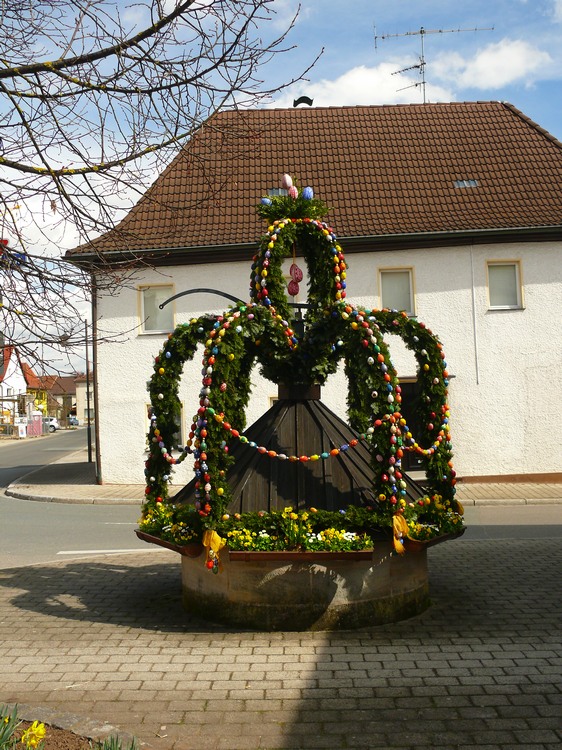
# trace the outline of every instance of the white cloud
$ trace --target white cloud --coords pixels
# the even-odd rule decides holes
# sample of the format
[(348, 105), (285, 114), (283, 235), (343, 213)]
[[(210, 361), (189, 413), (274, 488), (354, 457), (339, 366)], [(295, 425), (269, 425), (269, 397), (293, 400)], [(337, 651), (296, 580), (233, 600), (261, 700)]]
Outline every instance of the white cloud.
[(560, 22), (562, 22), (562, 0), (554, 0), (553, 7), (553, 14), (555, 21)]
[(549, 54), (524, 41), (504, 39), (497, 43), (489, 45), (471, 58), (465, 58), (457, 53), (441, 54), (431, 63), (431, 73), (440, 80), (453, 83), (456, 88), (496, 89), (520, 81), (526, 84), (532, 83), (538, 76), (539, 71), (543, 71), (553, 61)]
[[(305, 95), (313, 99), (315, 106), (346, 106), (422, 102), (423, 98), (420, 86), (420, 77), (416, 75), (393, 75), (401, 66), (396, 63), (383, 63), (375, 67), (358, 66), (347, 71), (334, 80), (323, 79), (317, 82), (302, 82), (281, 93), (272, 106), (279, 107), (291, 107), (295, 98)], [(450, 101), (455, 99), (450, 89), (427, 84), (426, 89), (426, 97), (428, 101)]]

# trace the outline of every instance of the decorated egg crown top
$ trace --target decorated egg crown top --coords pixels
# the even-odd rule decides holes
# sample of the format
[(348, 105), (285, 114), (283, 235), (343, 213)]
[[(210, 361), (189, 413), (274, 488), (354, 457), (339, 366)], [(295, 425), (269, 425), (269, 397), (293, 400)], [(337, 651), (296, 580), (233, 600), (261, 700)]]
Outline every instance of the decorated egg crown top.
[(299, 293), (298, 283), (304, 276), (296, 264), (297, 245), (308, 266), (308, 285), (307, 308), (322, 309), (346, 297), (346, 264), (342, 249), (337, 242), (335, 232), (320, 218), (329, 211), (323, 202), (315, 198), (312, 187), (306, 187), (300, 192), (289, 174), (284, 174), (280, 183), (287, 194), (262, 198), (256, 211), (269, 222), (267, 232), (262, 238), (253, 262), (249, 297), (258, 304), (275, 308), (285, 316), (290, 316), (285, 290), (285, 281), (281, 266), (283, 259), (294, 255), (290, 272), (291, 280), (286, 289), (293, 298)]
[(284, 174), (281, 180), (281, 185), (286, 194), (263, 197), (257, 209), (259, 215), (270, 222), (283, 217), (291, 218), (299, 218), (320, 219), (328, 213), (329, 209), (324, 202), (314, 197), (314, 191), (312, 187), (308, 186), (300, 190), (289, 174)]

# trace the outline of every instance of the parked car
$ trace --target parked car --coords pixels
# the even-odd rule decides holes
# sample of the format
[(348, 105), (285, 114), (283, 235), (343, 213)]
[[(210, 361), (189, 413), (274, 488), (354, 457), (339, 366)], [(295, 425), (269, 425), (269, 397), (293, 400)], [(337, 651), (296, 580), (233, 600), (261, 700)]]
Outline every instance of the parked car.
[(56, 417), (47, 417), (46, 419), (48, 426), (48, 428), (49, 432), (53, 433), (57, 430), (61, 428)]
[(68, 420), (67, 418), (68, 426), (79, 426), (79, 421), (77, 417), (73, 415), (69, 415)]

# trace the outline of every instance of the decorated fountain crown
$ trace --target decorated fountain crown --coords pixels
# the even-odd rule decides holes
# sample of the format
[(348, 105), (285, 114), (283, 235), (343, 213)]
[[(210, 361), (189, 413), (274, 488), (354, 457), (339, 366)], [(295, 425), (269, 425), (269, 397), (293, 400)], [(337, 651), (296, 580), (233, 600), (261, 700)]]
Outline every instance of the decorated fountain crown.
[[(240, 302), (221, 315), (205, 315), (178, 326), (154, 361), (154, 373), (149, 385), (153, 412), (149, 436), (150, 454), (144, 470), (147, 478), (145, 514), (161, 515), (160, 505), (166, 504), (173, 466), (190, 454), (194, 459), (194, 514), (210, 530), (222, 521), (233, 499), (228, 476), (236, 461), (230, 450), (238, 441), (247, 450), (256, 450), (264, 459), (310, 465), (347, 455), (361, 440), (370, 445), (373, 505), (376, 523), (393, 530), (397, 552), (403, 551), (402, 539), (409, 532), (404, 515), (420, 524), (421, 534), (444, 530), (447, 523), (458, 523), (460, 507), (454, 498), (456, 477), (452, 468), (447, 397), (448, 373), (440, 342), (424, 324), (397, 310), (368, 310), (346, 302), (347, 263), (334, 231), (322, 218), (328, 211), (324, 203), (315, 198), (311, 186), (300, 190), (288, 173), (280, 181), (287, 194), (263, 197), (256, 211), (269, 222), (252, 261), (249, 302)], [(292, 386), (322, 385), (343, 360), (348, 381), (348, 420), (358, 439), (307, 455), (289, 455), (270, 445), (254, 443), (244, 435), (246, 409), (250, 395), (252, 366), (259, 364), (263, 375), (274, 383)], [(384, 336), (398, 334), (417, 359), (420, 391), (419, 421), (423, 428), (413, 437), (401, 412), (401, 388)], [(179, 456), (172, 451), (181, 405), (177, 388), (185, 360), (192, 359), (198, 346), (203, 346), (201, 391), (186, 447)], [(406, 451), (414, 452), (427, 464), (428, 496), (409, 504), (401, 462)], [(288, 301), (287, 292), (294, 298), (304, 274), (295, 262), (297, 254), (307, 266), (306, 310), (301, 329), (297, 330), (294, 303)], [(292, 257), (288, 290), (283, 266)]]

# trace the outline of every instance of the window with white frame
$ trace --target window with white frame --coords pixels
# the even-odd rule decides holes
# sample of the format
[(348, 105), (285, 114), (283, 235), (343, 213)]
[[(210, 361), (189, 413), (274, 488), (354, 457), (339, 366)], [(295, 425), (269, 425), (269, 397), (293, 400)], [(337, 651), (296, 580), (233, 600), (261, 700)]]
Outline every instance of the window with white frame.
[(159, 306), (173, 295), (173, 285), (161, 285), (149, 286), (140, 288), (140, 311), (142, 327), (145, 332), (171, 332), (174, 328), (173, 304), (171, 302), (162, 309)]
[(411, 315), (415, 315), (414, 306), (414, 302), (412, 269), (379, 269), (380, 290), (381, 308), (386, 308), (404, 311)]
[(490, 309), (518, 309), (522, 308), (522, 300), (519, 261), (488, 261), (487, 265), (489, 304)]

